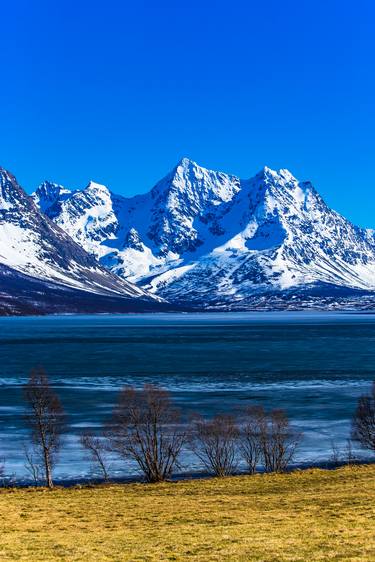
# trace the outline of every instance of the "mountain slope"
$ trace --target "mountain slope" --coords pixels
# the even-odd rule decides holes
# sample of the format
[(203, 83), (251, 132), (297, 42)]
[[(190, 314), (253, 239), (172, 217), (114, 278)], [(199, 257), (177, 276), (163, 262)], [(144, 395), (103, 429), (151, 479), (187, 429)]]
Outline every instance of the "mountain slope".
[(99, 295), (108, 295), (119, 298), (149, 300), (153, 298), (136, 286), (114, 275), (99, 264), (96, 259), (70, 238), (67, 234), (45, 215), (40, 212), (33, 201), (24, 191), (10, 173), (0, 167), (0, 291), (5, 291), (5, 284), (9, 288), (9, 279), (20, 279), (23, 274), (26, 280), (34, 279), (39, 281), (39, 288), (45, 283), (45, 291), (48, 291), (48, 282), (54, 287), (58, 284), (64, 287)]
[(174, 302), (190, 302), (213, 306), (244, 304), (253, 296), (322, 285), (369, 291), (375, 290), (375, 243), (373, 231), (358, 228), (328, 207), (309, 182), (299, 182), (286, 170), (273, 171), (266, 167), (251, 180), (241, 180), (237, 177), (204, 169), (188, 159), (184, 159), (148, 193), (131, 198), (114, 195), (106, 187), (91, 183), (82, 191), (56, 193), (55, 197), (38, 189), (34, 198), (50, 217), (74, 239), (112, 271)]
[(118, 313), (141, 312), (164, 312), (171, 309), (168, 303), (158, 302), (149, 298), (134, 298), (126, 296), (122, 296), (112, 292), (100, 293), (74, 288), (63, 284), (45, 280), (27, 275), (0, 263), (0, 316), (57, 314), (88, 313)]

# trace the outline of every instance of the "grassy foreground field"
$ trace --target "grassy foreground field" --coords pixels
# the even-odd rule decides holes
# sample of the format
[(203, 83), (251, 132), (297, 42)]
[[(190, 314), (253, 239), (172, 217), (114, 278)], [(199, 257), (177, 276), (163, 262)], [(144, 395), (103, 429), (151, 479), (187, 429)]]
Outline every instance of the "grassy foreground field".
[(283, 475), (263, 475), (222, 479), (199, 480), (157, 485), (111, 485), (103, 487), (59, 489), (50, 492), (43, 489), (4, 490), (0, 491), (0, 560), (42, 561), (47, 560), (91, 561), (112, 560), (157, 561), (170, 560), (297, 561), (306, 562), (322, 560), (349, 561), (375, 561), (375, 466), (363, 466), (330, 471), (312, 470)]

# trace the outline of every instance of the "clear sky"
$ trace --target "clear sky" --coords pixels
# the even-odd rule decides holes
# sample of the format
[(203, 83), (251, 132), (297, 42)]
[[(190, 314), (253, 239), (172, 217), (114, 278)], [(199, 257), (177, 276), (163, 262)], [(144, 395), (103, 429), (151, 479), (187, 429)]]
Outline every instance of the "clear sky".
[(374, 34), (375, 4), (372, 0), (274, 0), (179, 1), (16, 0), (1, 3), (0, 68), (0, 164), (12, 171), (27, 190), (31, 191), (45, 178), (73, 187), (84, 187), (90, 179), (107, 184), (113, 191), (129, 195), (146, 191), (173, 167), (182, 156), (187, 156), (204, 166), (237, 174), (244, 178), (253, 176), (263, 166), (289, 168), (299, 179), (310, 179), (331, 206), (358, 224), (375, 227), (375, 183), (373, 165), (375, 150), (375, 57)]

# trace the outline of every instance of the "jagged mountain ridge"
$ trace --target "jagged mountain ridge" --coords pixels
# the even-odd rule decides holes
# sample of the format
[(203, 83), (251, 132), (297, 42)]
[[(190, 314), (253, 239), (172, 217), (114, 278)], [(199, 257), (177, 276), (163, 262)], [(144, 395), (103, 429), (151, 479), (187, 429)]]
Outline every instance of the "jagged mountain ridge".
[[(77, 291), (119, 298), (153, 300), (153, 298), (138, 287), (116, 276), (99, 264), (95, 257), (89, 254), (57, 225), (38, 209), (34, 202), (19, 185), (14, 176), (4, 169), (0, 168), (0, 290), (2, 299), (11, 297), (10, 280), (15, 284), (24, 276), (25, 284), (38, 280), (39, 293), (47, 295), (49, 288), (59, 289), (63, 300), (63, 290), (69, 288)], [(77, 293), (75, 310), (79, 310), (78, 297)]]
[(244, 303), (252, 296), (321, 284), (370, 291), (375, 290), (375, 243), (373, 231), (357, 227), (327, 206), (310, 182), (298, 182), (287, 170), (274, 171), (266, 167), (251, 180), (242, 180), (235, 176), (208, 170), (184, 158), (168, 175), (155, 185), (149, 193), (128, 198), (113, 194), (108, 188), (91, 182), (86, 189), (69, 193), (63, 187), (48, 189), (48, 183), (37, 190), (33, 198), (55, 222), (89, 252), (94, 253), (102, 264), (115, 273), (175, 302), (192, 302), (211, 307)]

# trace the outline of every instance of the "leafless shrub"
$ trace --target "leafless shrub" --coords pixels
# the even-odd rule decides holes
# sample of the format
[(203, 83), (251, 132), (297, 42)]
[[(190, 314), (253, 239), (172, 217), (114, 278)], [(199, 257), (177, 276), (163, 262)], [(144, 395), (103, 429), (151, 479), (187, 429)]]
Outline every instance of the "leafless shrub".
[(16, 474), (14, 473), (8, 473), (7, 475), (6, 466), (6, 461), (4, 458), (0, 458), (0, 487), (7, 488), (11, 488), (15, 486), (16, 486)]
[(347, 442), (345, 450), (345, 461), (349, 466), (355, 464), (358, 460), (353, 450), (353, 446), (352, 441), (351, 439), (347, 439)]
[(342, 458), (341, 452), (338, 446), (334, 440), (331, 440), (331, 453), (330, 460), (334, 466), (339, 466), (341, 462)]
[(338, 466), (342, 464), (352, 465), (356, 463), (358, 459), (357, 458), (353, 450), (353, 444), (351, 439), (347, 439), (345, 448), (340, 448), (334, 440), (331, 440), (331, 452), (330, 461), (334, 466)]
[(107, 428), (106, 435), (109, 441), (111, 449), (123, 458), (131, 459), (137, 463), (147, 482), (159, 482), (168, 479), (172, 474), (174, 469), (179, 466), (178, 460), (185, 438), (185, 433), (179, 428), (180, 418), (180, 412), (171, 405), (169, 392), (151, 385), (145, 385), (142, 390), (136, 390), (132, 387), (124, 388), (120, 393), (118, 404), (114, 410), (111, 424)]
[(375, 382), (374, 380), (370, 393), (366, 395), (363, 395), (359, 398), (357, 406), (352, 422), (352, 438), (360, 443), (365, 448), (375, 452)]
[(254, 473), (256, 469), (257, 464), (261, 461), (266, 472), (282, 472), (286, 470), (294, 457), (296, 449), (300, 442), (302, 435), (292, 428), (284, 411), (276, 409), (267, 414), (262, 406), (254, 406), (245, 411), (245, 419), (241, 434), (240, 450), (244, 459), (248, 466), (250, 473)]
[(219, 414), (209, 421), (199, 416), (194, 419), (191, 440), (191, 448), (208, 471), (213, 472), (214, 476), (222, 477), (230, 475), (234, 473), (236, 469), (238, 460), (237, 449), (238, 445), (239, 431), (234, 418), (229, 415)]
[(103, 437), (96, 436), (88, 432), (86, 432), (80, 436), (80, 442), (82, 446), (87, 452), (92, 464), (98, 468), (103, 478), (106, 483), (109, 479), (109, 471), (108, 448), (107, 444), (105, 442)]
[(247, 465), (250, 474), (254, 474), (261, 457), (262, 452), (261, 441), (261, 437), (264, 433), (266, 429), (266, 417), (264, 409), (260, 406), (251, 406), (245, 410), (244, 417), (244, 421), (240, 433), (240, 452)]
[(40, 456), (36, 447), (31, 448), (24, 442), (23, 447), (25, 458), (25, 468), (30, 475), (35, 486), (39, 485), (41, 480), (42, 464)]
[(260, 437), (260, 443), (264, 465), (266, 472), (282, 472), (286, 470), (294, 457), (296, 449), (300, 442), (302, 435), (292, 428), (284, 411), (277, 409), (270, 412), (267, 418), (266, 423)]
[(24, 388), (24, 396), (28, 406), (28, 410), (25, 419), (31, 430), (32, 441), (34, 449), (43, 460), (44, 476), (46, 483), (49, 488), (53, 488), (53, 481), (52, 474), (57, 455), (61, 447), (61, 438), (64, 428), (64, 424), (65, 418), (62, 406), (58, 397), (50, 386), (47, 376), (43, 369), (38, 369), (32, 370), (29, 379)]
[(0, 459), (0, 487), (3, 487), (5, 484), (5, 460), (1, 458)]

